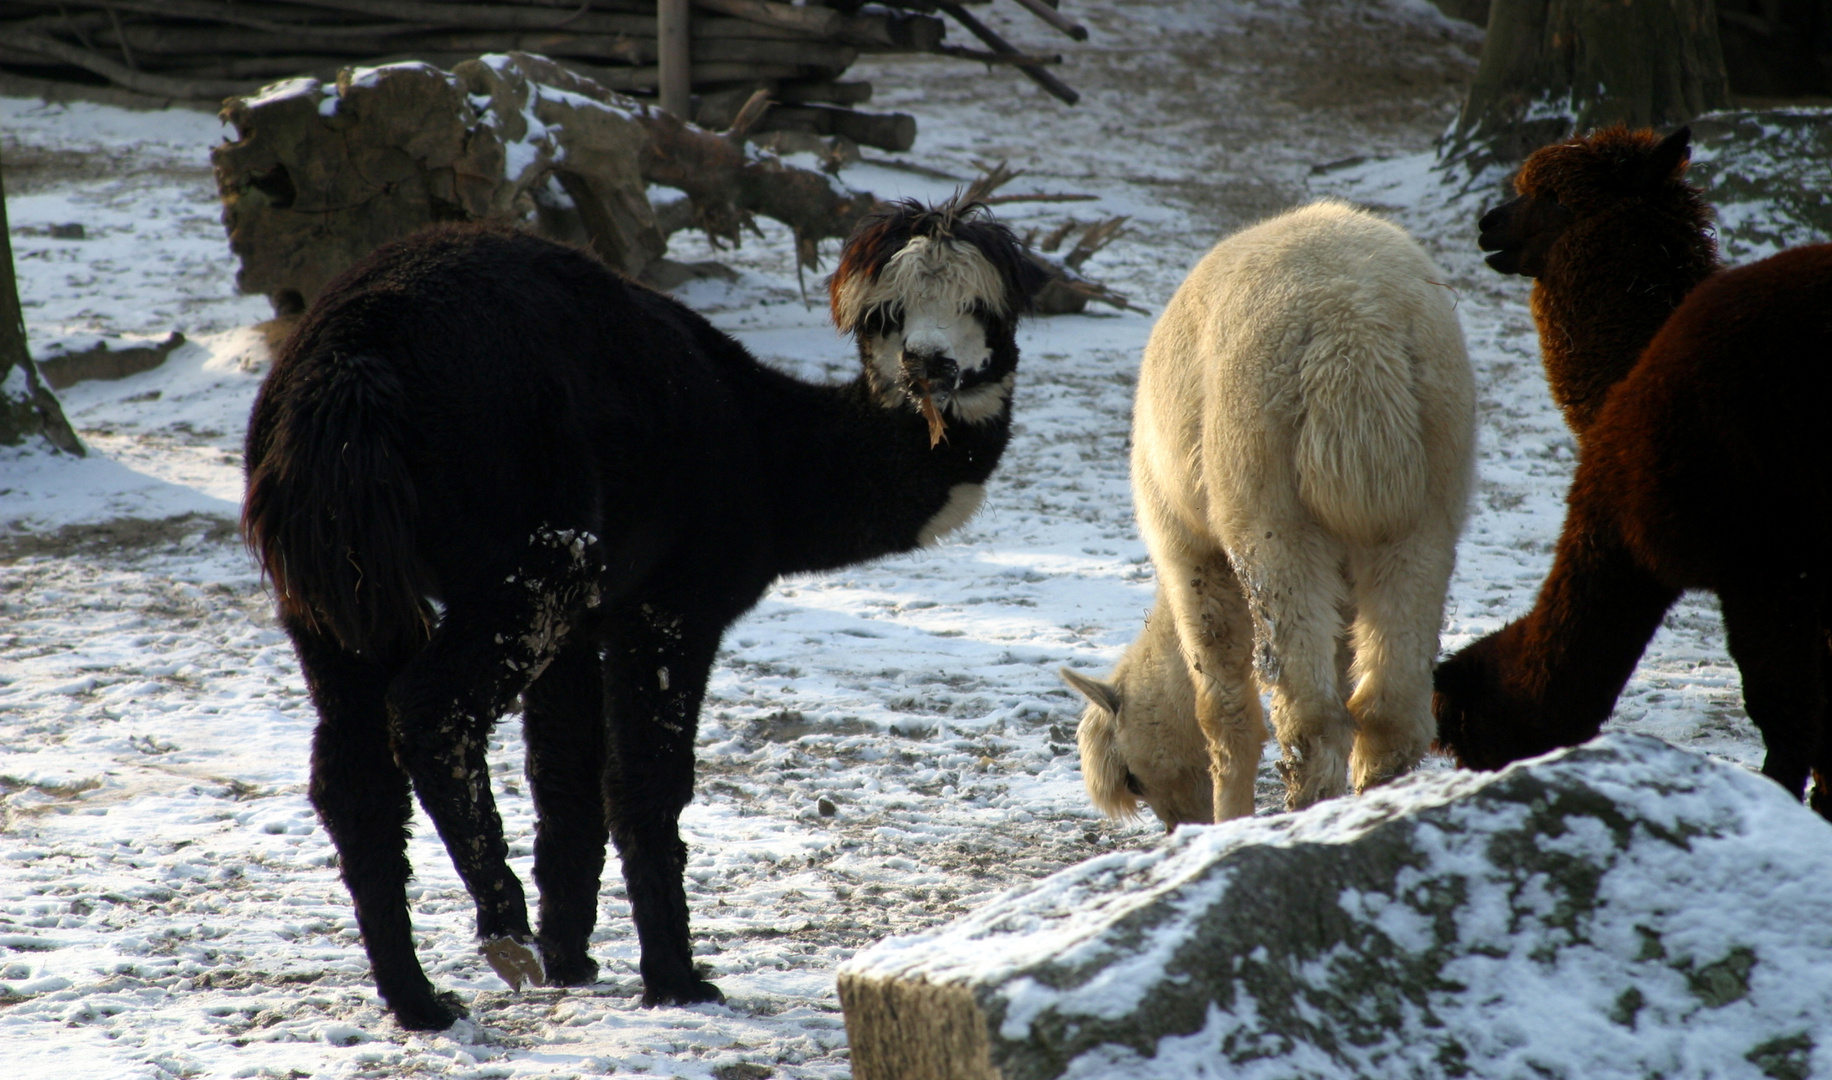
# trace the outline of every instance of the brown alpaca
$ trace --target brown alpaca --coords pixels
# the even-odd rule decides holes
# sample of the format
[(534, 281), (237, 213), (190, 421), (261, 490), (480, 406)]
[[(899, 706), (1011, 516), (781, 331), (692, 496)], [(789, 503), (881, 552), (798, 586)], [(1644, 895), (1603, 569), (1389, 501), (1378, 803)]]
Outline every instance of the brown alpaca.
[(1581, 443), (1611, 387), (1624, 376), (1681, 300), (1719, 266), (1710, 230), (1712, 210), (1698, 190), (1684, 183), (1690, 129), (1682, 128), (1663, 140), (1650, 131), (1616, 127), (1537, 150), (1513, 181), (1519, 197), (1483, 215), (1479, 243), (1495, 270), (1537, 278), (1531, 297), (1549, 388)]
[(1530, 614), (1462, 650), (1439, 666), (1435, 680), (1440, 745), (1470, 767), (1489, 768), (1588, 739), (1598, 732), (1669, 605), (1686, 589), (1708, 589), (1720, 597), (1729, 651), (1741, 671), (1746, 710), (1767, 743), (1763, 772), (1799, 796), (1814, 774), (1813, 809), (1832, 819), (1832, 737), (1826, 712), (1832, 676), (1832, 446), (1827, 415), (1832, 396), (1832, 245), (1815, 245), (1711, 276), (1686, 297), (1586, 426), (1553, 568)]

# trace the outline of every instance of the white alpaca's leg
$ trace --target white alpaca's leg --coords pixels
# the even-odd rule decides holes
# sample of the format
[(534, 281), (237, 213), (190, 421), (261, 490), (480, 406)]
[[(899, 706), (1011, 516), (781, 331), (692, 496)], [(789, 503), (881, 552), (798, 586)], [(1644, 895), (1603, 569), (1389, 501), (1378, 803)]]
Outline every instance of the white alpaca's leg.
[(1355, 689), (1347, 705), (1358, 727), (1350, 770), (1357, 792), (1411, 770), (1428, 751), (1436, 733), (1430, 702), (1432, 688), (1431, 667), (1437, 653), (1444, 600), (1454, 560), (1454, 537), (1422, 529), (1400, 543), (1355, 551), (1350, 558), (1359, 610), (1350, 635), (1354, 652)]
[[(1353, 645), (1350, 629), (1358, 616), (1355, 605), (1351, 599), (1339, 608), (1335, 658), (1338, 696), (1346, 702), (1354, 688)], [(1352, 598), (1352, 588), (1349, 592)]]
[(1201, 554), (1166, 554), (1158, 559), (1158, 570), (1177, 625), (1177, 634), (1195, 686), (1197, 719), (1209, 748), (1214, 820), (1219, 821), (1253, 815), (1255, 780), (1266, 735), (1266, 725), (1253, 668), (1253, 628), (1240, 585), (1224, 553), (1214, 548)]
[(1283, 752), (1280, 768), (1287, 783), (1287, 808), (1298, 809), (1347, 792), (1348, 763), (1354, 737), (1354, 723), (1344, 703), (1338, 663), (1341, 614), (1347, 597), (1342, 572), (1344, 556), (1337, 543), (1312, 524), (1281, 528), (1275, 526), (1244, 533), (1247, 539), (1237, 547), (1235, 565), (1246, 591), (1254, 629), (1254, 666), (1261, 682), (1272, 690), (1272, 725)]

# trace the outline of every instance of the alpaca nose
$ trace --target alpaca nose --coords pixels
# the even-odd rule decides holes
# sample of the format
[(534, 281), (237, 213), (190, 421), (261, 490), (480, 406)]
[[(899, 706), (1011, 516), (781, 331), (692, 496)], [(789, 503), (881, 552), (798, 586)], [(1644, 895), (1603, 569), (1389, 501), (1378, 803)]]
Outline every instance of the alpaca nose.
[(914, 378), (926, 382), (938, 390), (951, 391), (960, 388), (961, 374), (958, 362), (952, 358), (938, 353), (914, 354), (906, 352), (903, 358), (904, 369)]

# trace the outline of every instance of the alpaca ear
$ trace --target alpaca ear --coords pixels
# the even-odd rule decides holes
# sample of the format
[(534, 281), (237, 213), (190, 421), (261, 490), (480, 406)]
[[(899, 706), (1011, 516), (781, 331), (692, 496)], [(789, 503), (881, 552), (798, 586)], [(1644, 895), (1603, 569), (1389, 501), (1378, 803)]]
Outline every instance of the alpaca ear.
[(1059, 674), (1067, 684), (1087, 698), (1091, 703), (1113, 715), (1117, 716), (1120, 710), (1121, 698), (1118, 688), (1109, 683), (1087, 677), (1067, 667), (1059, 668)]
[(1636, 188), (1652, 187), (1676, 176), (1683, 171), (1690, 158), (1690, 126), (1683, 125), (1661, 141), (1641, 163), (1634, 178)]

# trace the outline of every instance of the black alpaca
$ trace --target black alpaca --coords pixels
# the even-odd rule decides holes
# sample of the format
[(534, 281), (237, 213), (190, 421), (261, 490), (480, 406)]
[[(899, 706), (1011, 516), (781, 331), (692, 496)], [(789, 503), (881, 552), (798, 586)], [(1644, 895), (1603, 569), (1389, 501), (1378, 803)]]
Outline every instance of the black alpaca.
[[(437, 828), (473, 900), (484, 954), (505, 979), (580, 986), (597, 977), (588, 952), (607, 837), (617, 843), (637, 929), (646, 1004), (721, 1000), (691, 961), (678, 816), (692, 795), (697, 717), (720, 635), (781, 575), (837, 567), (925, 545), (970, 517), (1009, 438), (1017, 318), (1028, 309), (1035, 273), (1007, 229), (964, 209), (903, 204), (890, 208), (849, 239), (831, 287), (840, 328), (857, 336), (864, 371), (848, 385), (810, 385), (767, 367), (686, 307), (623, 279), (586, 253), (508, 230), (441, 226), (381, 249), (329, 286), (276, 359), (249, 422), (244, 533), (272, 581), (319, 715), (309, 793), (337, 849), (380, 993), (404, 1027), (439, 1030), (465, 1013), (454, 995), (436, 993), (414, 955), (405, 892), (411, 787)], [(484, 760), (489, 730), (520, 696), (537, 822), (534, 847), (540, 933), (532, 935), (521, 884), (512, 871)]]

